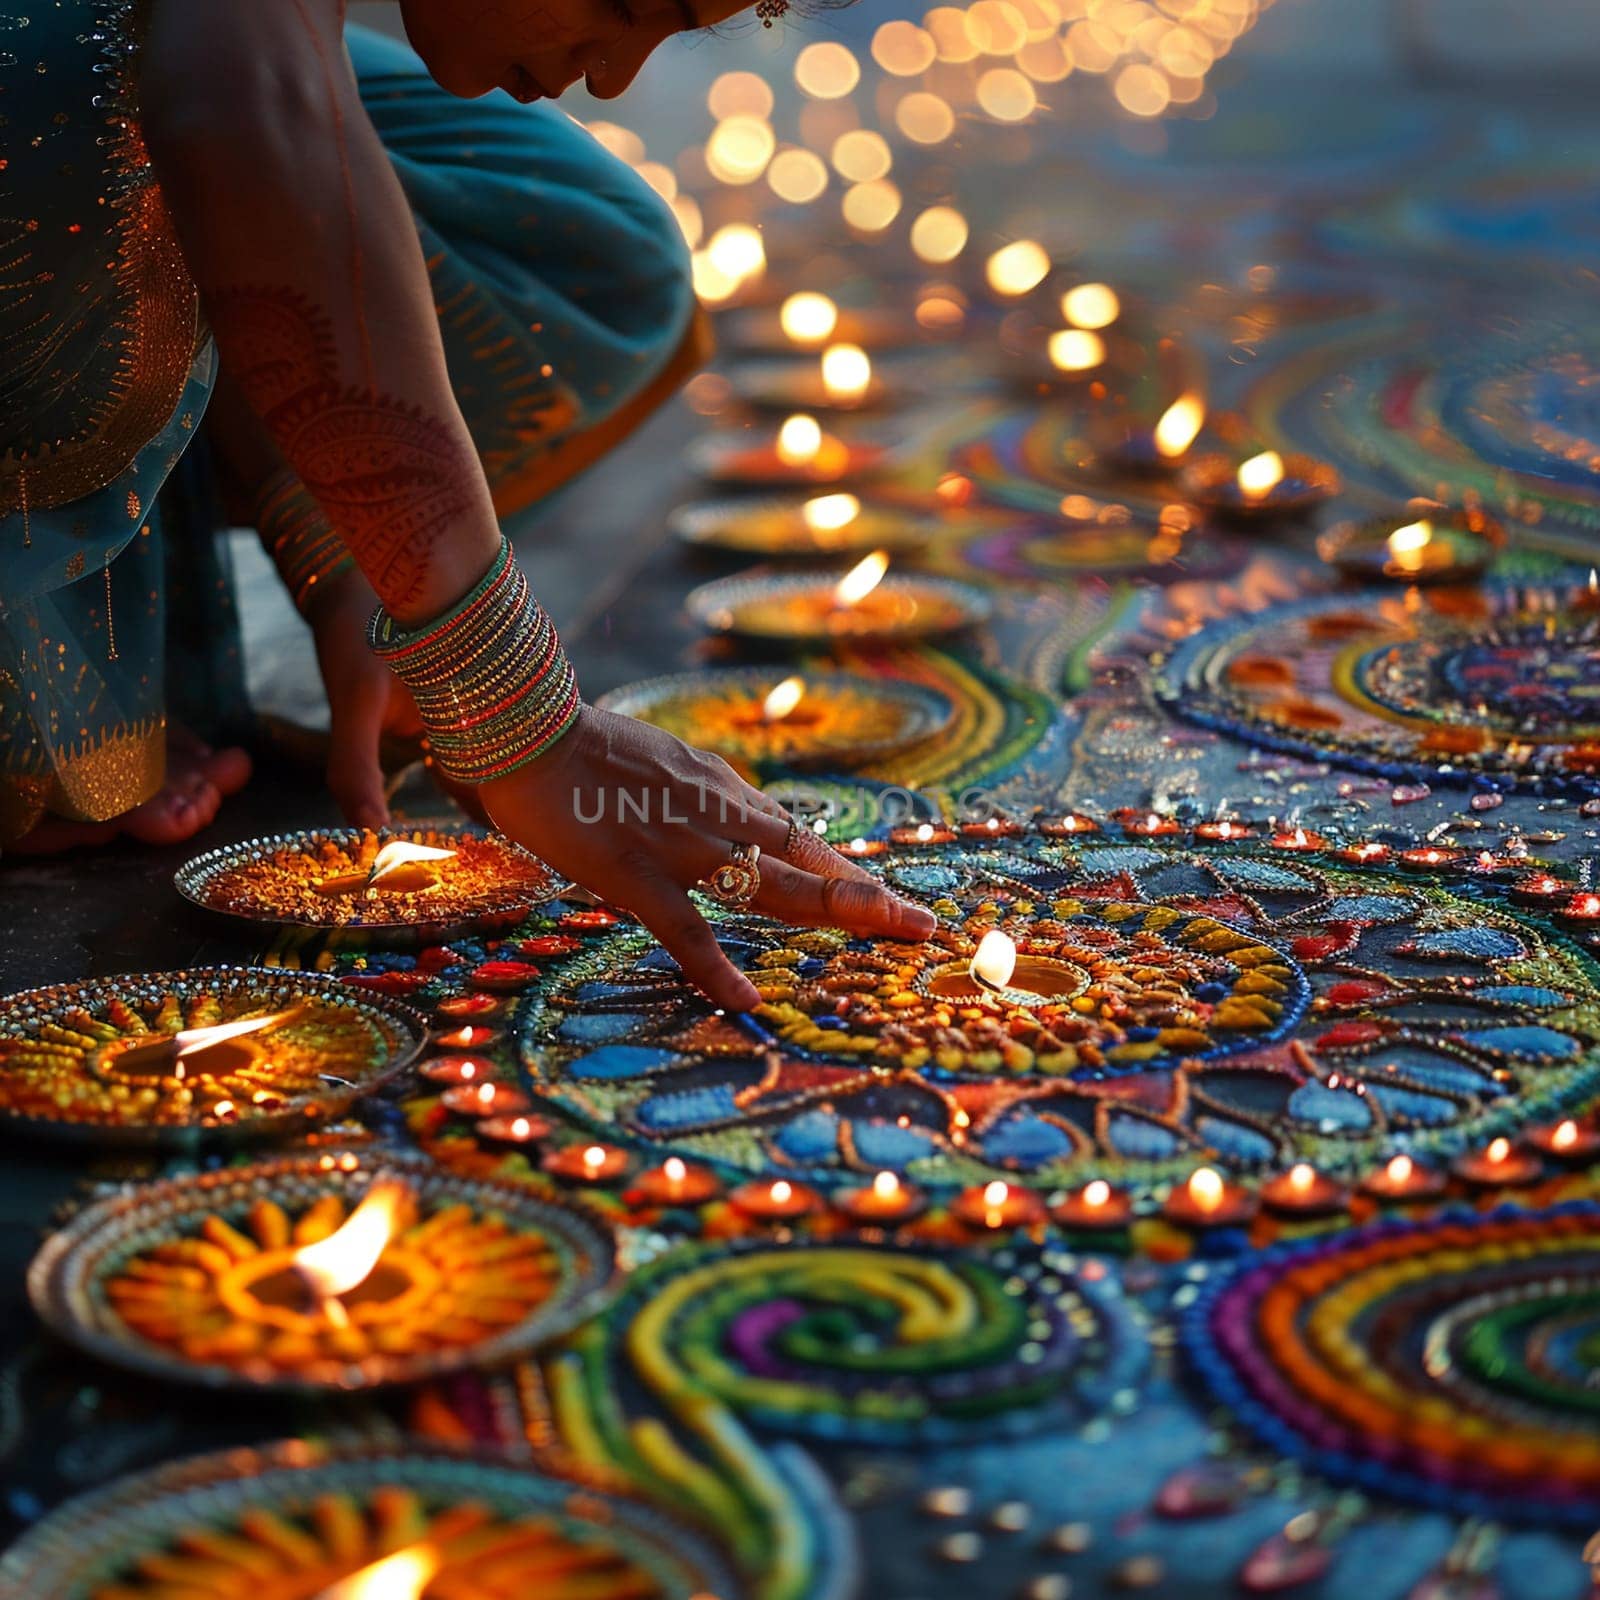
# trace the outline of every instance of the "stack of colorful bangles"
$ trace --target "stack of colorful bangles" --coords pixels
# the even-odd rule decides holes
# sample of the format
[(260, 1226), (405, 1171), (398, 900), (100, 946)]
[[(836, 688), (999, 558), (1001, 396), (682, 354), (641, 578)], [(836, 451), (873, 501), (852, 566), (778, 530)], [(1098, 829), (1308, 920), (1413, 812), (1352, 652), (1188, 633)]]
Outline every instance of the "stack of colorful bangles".
[(553, 746), (576, 720), (581, 704), (576, 678), (549, 617), (534, 599), (506, 540), (486, 576), (448, 613), (419, 629), (407, 630), (380, 607), (369, 622), (368, 644), (412, 692), (441, 770), (459, 781), (477, 785), (520, 768)]

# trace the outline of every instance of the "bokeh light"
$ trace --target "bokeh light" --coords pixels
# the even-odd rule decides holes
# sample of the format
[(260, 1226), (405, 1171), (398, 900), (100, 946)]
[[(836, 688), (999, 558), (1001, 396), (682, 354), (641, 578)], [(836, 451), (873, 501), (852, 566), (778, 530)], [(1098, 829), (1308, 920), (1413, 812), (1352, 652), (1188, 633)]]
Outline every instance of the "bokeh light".
[(777, 153), (767, 170), (767, 184), (780, 199), (793, 204), (804, 204), (816, 200), (826, 191), (829, 180), (826, 164), (813, 152), (796, 147)]
[(697, 202), (690, 196), (680, 193), (671, 203), (671, 208), (689, 248), (693, 250), (699, 246), (704, 234), (703, 214)]
[(900, 190), (886, 178), (852, 185), (845, 193), (842, 203), (842, 213), (849, 226), (865, 232), (878, 232), (888, 227), (898, 215), (902, 205)]
[(806, 46), (796, 58), (794, 69), (795, 80), (804, 93), (817, 99), (829, 100), (841, 98), (851, 92), (860, 81), (860, 67), (853, 53), (844, 45), (836, 41), (819, 41)]
[(707, 143), (705, 157), (708, 169), (718, 181), (731, 185), (749, 184), (760, 178), (776, 150), (776, 137), (770, 124), (751, 115), (740, 114), (721, 120), (714, 129)]
[(614, 123), (602, 120), (587, 124), (587, 130), (608, 152), (624, 162), (635, 164), (646, 159), (646, 148), (643, 140), (635, 133)]
[(728, 224), (718, 229), (709, 239), (704, 252), (718, 271), (739, 284), (763, 274), (766, 263), (764, 245), (760, 234), (755, 228), (745, 224)]
[(981, 108), (995, 120), (1005, 122), (1022, 122), (1037, 109), (1037, 94), (1030, 79), (1014, 68), (993, 68), (981, 74), (976, 86), (976, 97)]
[(1005, 245), (991, 254), (986, 264), (986, 281), (996, 293), (1010, 297), (1026, 294), (1042, 282), (1050, 270), (1051, 262), (1046, 250), (1036, 241), (1024, 239)]
[(1092, 282), (1080, 284), (1067, 291), (1061, 298), (1062, 315), (1069, 324), (1080, 329), (1095, 330), (1104, 328), (1115, 322), (1121, 311), (1120, 300), (1114, 289), (1105, 283)]
[(712, 117), (719, 121), (738, 115), (750, 115), (763, 120), (769, 118), (774, 106), (774, 94), (767, 82), (756, 73), (748, 71), (728, 71), (717, 77), (708, 92), (707, 104)]
[(1118, 103), (1131, 114), (1142, 117), (1154, 117), (1160, 115), (1170, 103), (1171, 95), (1165, 76), (1156, 68), (1146, 63), (1136, 62), (1123, 67), (1115, 78), (1113, 90)]
[(959, 64), (975, 60), (979, 52), (970, 36), (965, 13), (957, 7), (941, 6), (928, 11), (923, 20), (923, 25), (934, 41), (938, 59), (943, 62)]
[(966, 33), (976, 52), (993, 56), (1010, 56), (1023, 46), (1028, 36), (1027, 26), (1020, 10), (1006, 0), (975, 0), (966, 13), (965, 22)]
[(834, 143), (831, 153), (832, 165), (841, 176), (853, 182), (868, 182), (885, 177), (892, 168), (893, 160), (889, 145), (882, 135), (867, 129), (854, 129), (840, 136)]
[(926, 209), (913, 221), (910, 232), (911, 247), (919, 259), (930, 264), (942, 264), (953, 260), (961, 254), (968, 242), (969, 230), (965, 217), (952, 207), (939, 205)]
[(865, 352), (856, 344), (841, 343), (829, 347), (822, 355), (820, 368), (824, 389), (835, 399), (860, 399), (871, 385), (872, 374), (871, 363)]
[(916, 143), (927, 145), (937, 144), (950, 137), (955, 128), (955, 116), (949, 104), (938, 95), (923, 90), (906, 95), (895, 108), (895, 124), (905, 137)]
[(804, 344), (820, 344), (831, 335), (838, 322), (838, 306), (827, 296), (818, 292), (802, 291), (787, 296), (779, 310), (780, 325), (785, 335), (794, 342)]
[(1104, 342), (1096, 332), (1074, 328), (1054, 332), (1047, 342), (1047, 352), (1052, 365), (1064, 372), (1080, 372), (1092, 370), (1103, 363), (1107, 354)]
[(892, 20), (881, 25), (874, 34), (870, 52), (881, 69), (893, 76), (910, 77), (927, 70), (936, 61), (938, 52), (933, 38), (926, 30), (907, 20)]
[(635, 169), (640, 177), (664, 200), (670, 204), (678, 196), (678, 181), (675, 173), (668, 167), (661, 163), (653, 161), (646, 161), (639, 164)]

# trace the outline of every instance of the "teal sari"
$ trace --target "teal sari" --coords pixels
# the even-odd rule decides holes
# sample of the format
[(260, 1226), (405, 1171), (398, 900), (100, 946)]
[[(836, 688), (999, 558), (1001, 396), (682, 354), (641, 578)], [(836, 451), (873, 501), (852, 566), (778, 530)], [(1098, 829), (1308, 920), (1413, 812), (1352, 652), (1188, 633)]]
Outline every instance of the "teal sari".
[[(4, 42), (17, 53), (0, 144), (10, 215), (0, 227), (0, 813), (0, 844), (16, 839), (47, 813), (84, 820), (110, 819), (155, 794), (163, 781), (166, 719), (174, 708), (212, 737), (237, 722), (243, 691), (225, 559), (210, 515), (201, 423), (217, 366), (196, 297), (138, 134), (137, 70), (142, 8), (131, 0), (16, 0)], [(637, 176), (552, 105), (520, 106), (502, 93), (465, 103), (440, 90), (405, 46), (354, 26), (346, 37), (363, 100), (415, 212), (453, 384), (503, 517), (525, 508), (593, 460), (672, 390), (701, 354), (685, 246), (669, 210)], [(190, 493), (161, 498), (176, 470)]]

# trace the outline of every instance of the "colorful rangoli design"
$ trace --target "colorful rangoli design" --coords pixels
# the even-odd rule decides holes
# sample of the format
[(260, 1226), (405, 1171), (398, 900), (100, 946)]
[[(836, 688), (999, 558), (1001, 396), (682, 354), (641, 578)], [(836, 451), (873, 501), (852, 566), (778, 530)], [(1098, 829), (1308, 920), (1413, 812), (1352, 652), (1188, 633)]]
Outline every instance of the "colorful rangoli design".
[[(1436, 1161), (1600, 1096), (1600, 975), (1590, 957), (1544, 924), (1411, 873), (1378, 873), (1273, 851), (1165, 849), (1129, 842), (1079, 848), (1021, 842), (1007, 849), (964, 845), (892, 853), (877, 864), (896, 889), (933, 907), (942, 922), (935, 939), (919, 949), (780, 928), (753, 918), (719, 917), (718, 939), (763, 991), (763, 1006), (737, 1019), (711, 1013), (665, 954), (638, 929), (619, 923), (552, 967), (522, 1007), (522, 1048), (529, 1087), (567, 1114), (605, 1135), (762, 1174), (894, 1171), (931, 1184), (1004, 1176), (1047, 1188), (1101, 1174), (1155, 1181), (1215, 1159), (1242, 1173), (1271, 1170), (1299, 1156), (1330, 1170), (1361, 1171), (1395, 1149)], [(994, 926), (1006, 931), (1055, 992), (1020, 1008), (985, 1005), (966, 973), (979, 938)]]
[(1182, 716), (1263, 745), (1391, 777), (1522, 788), (1545, 794), (1600, 787), (1600, 602), (1582, 584), (1551, 587), (1503, 583), (1472, 591), (1366, 597), (1360, 604), (1340, 595), (1292, 603), (1213, 625), (1179, 644), (1154, 678), (1155, 693)]

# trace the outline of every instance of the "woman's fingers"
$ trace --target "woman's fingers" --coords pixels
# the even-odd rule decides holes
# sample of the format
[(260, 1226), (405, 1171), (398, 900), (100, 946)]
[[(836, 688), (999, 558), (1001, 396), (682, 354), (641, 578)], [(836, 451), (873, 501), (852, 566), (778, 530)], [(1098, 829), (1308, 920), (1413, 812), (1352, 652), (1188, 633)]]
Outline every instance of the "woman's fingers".
[(783, 860), (769, 860), (764, 854), (759, 862), (762, 883), (754, 904), (757, 910), (789, 922), (841, 928), (860, 934), (875, 934), (906, 942), (919, 942), (931, 936), (939, 924), (931, 911), (898, 897), (873, 878), (825, 877), (801, 870)]
[(389, 688), (386, 674), (364, 673), (345, 683), (333, 685), (330, 697), (330, 749), (327, 766), (328, 785), (345, 816), (356, 826), (378, 828), (388, 823), (389, 815), (379, 757), (379, 744)]
[(633, 914), (677, 960), (685, 975), (717, 1005), (729, 1010), (748, 1011), (760, 1003), (760, 996), (753, 983), (735, 967), (717, 943), (707, 922), (696, 910), (686, 891), (670, 881), (653, 863), (640, 863), (631, 873), (626, 894), (613, 898)]

